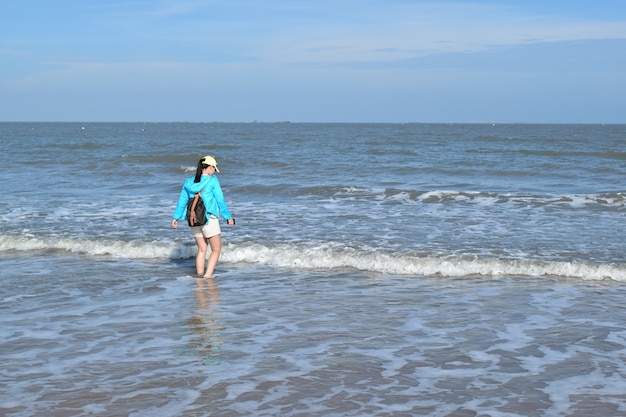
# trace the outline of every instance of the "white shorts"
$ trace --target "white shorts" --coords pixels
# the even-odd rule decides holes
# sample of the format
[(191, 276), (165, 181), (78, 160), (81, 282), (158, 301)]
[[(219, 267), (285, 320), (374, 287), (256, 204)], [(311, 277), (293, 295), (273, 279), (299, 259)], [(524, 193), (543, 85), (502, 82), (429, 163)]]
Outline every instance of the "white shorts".
[(200, 238), (204, 237), (205, 238), (209, 238), (221, 234), (221, 230), (218, 218), (211, 214), (209, 221), (206, 225), (200, 226), (191, 227), (192, 236)]

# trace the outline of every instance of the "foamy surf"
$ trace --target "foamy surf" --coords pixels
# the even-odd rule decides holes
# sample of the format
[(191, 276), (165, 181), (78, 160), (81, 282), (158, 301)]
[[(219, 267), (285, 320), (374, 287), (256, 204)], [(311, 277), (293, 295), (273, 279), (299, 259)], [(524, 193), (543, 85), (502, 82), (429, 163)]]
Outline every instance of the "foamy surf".
[(482, 276), (491, 277), (507, 276), (558, 277), (597, 280), (609, 279), (617, 281), (626, 281), (626, 265), (596, 264), (591, 262), (563, 261), (558, 262), (527, 259), (505, 259), (486, 257), (433, 254), (398, 254), (350, 248), (335, 248), (328, 246), (298, 245), (278, 245), (271, 247), (259, 244), (246, 244), (242, 245), (229, 245), (224, 249), (223, 260), (229, 262), (237, 262), (258, 263), (274, 267), (289, 268), (339, 269), (350, 268), (365, 271), (397, 275), (416, 275), (450, 277)]
[[(608, 279), (626, 283), (626, 265), (596, 263), (588, 261), (554, 261), (531, 259), (517, 259), (486, 256), (424, 253), (396, 253), (326, 244), (313, 244), (307, 243), (266, 245), (255, 243), (224, 244), (221, 262), (256, 264), (279, 268), (308, 269), (354, 269), (362, 271), (395, 275), (411, 275), (453, 277), (481, 276), (488, 277), (515, 276), (576, 278), (586, 280), (601, 280)], [(93, 256), (106, 256), (131, 259), (187, 259), (195, 256), (196, 248), (192, 243), (125, 241), (51, 238), (34, 238), (0, 235), (0, 251), (62, 251)]]

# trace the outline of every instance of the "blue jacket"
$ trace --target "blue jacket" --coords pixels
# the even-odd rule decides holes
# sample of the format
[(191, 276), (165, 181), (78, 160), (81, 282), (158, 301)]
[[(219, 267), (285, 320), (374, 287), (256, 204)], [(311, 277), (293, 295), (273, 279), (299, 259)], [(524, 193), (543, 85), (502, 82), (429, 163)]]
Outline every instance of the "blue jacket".
[(183, 219), (187, 220), (186, 208), (189, 198), (193, 198), (195, 194), (203, 190), (202, 196), (207, 212), (207, 218), (209, 213), (217, 217), (221, 216), (227, 220), (232, 218), (225, 201), (221, 187), (217, 176), (213, 175), (203, 175), (200, 182), (194, 183), (194, 177), (188, 178), (183, 185), (176, 208), (172, 217), (177, 220)]

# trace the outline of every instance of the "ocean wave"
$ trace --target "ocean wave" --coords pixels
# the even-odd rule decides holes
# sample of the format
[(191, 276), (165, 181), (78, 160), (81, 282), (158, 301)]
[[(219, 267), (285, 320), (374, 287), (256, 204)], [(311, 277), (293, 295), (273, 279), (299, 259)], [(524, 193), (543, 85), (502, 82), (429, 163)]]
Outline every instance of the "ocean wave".
[(224, 253), (223, 260), (235, 262), (261, 263), (277, 267), (330, 269), (353, 268), (359, 270), (397, 275), (417, 275), (451, 277), (484, 276), (536, 276), (576, 278), (594, 280), (608, 279), (626, 282), (626, 265), (601, 264), (589, 262), (560, 262), (526, 259), (509, 259), (456, 255), (398, 254), (349, 248), (333, 248), (329, 246), (281, 245), (274, 247), (258, 244), (245, 244), (243, 245), (229, 245)]
[(43, 238), (36, 238), (6, 235), (0, 235), (0, 252), (18, 251), (25, 252), (39, 252), (43, 251), (79, 253), (89, 255), (107, 255), (115, 257), (134, 259), (148, 259), (169, 258), (186, 257), (188, 253), (181, 253), (181, 249), (173, 249), (171, 244), (157, 241), (150, 242), (138, 241), (121, 241), (98, 239), (80, 239), (47, 237)]
[[(610, 264), (585, 261), (557, 261), (530, 259), (509, 259), (496, 257), (450, 254), (387, 253), (372, 249), (365, 249), (316, 244), (284, 244), (232, 243), (224, 246), (220, 262), (258, 264), (281, 268), (310, 269), (354, 269), (369, 272), (397, 275), (410, 275), (452, 277), (501, 277), (506, 276), (572, 278), (587, 280), (609, 280), (626, 282), (626, 264)], [(194, 257), (196, 252), (195, 245), (155, 241), (151, 242), (49, 238), (35, 238), (0, 235), (0, 252), (20, 251), (33, 252), (41, 251), (78, 253), (94, 256), (108, 256), (130, 259), (167, 259), (180, 260)]]
[(594, 206), (610, 209), (622, 208), (626, 207), (626, 194), (619, 192), (613, 192), (590, 194), (541, 195), (476, 191), (438, 190), (425, 191), (394, 189), (390, 188), (384, 189), (369, 189), (351, 186), (344, 187), (320, 187), (305, 189), (306, 194), (312, 194), (330, 198), (347, 199), (370, 199), (386, 202), (392, 201), (397, 203), (412, 204), (434, 204), (463, 203), (484, 205), (501, 204), (509, 203), (518, 206), (527, 207), (561, 206), (571, 208), (580, 208)]
[[(303, 187), (295, 192), (295, 196), (343, 200), (372, 200), (385, 203), (391, 201), (402, 204), (437, 204), (462, 203), (486, 205), (510, 203), (519, 206), (539, 207), (550, 206), (560, 206), (574, 208), (597, 206), (608, 208), (622, 208), (626, 206), (626, 195), (622, 192), (608, 192), (584, 194), (564, 194), (560, 195), (509, 193), (482, 191), (436, 190), (417, 190), (394, 188), (371, 188), (355, 186), (315, 186), (313, 187)], [(266, 193), (268, 186), (245, 188), (250, 192)], [(287, 184), (276, 184), (277, 189), (285, 189)]]

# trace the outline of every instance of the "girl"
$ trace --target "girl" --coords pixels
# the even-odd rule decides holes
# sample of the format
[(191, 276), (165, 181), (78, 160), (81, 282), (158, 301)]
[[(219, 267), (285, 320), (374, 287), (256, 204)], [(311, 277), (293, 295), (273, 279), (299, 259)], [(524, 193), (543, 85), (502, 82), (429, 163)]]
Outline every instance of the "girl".
[[(186, 208), (189, 198), (193, 198), (196, 193), (202, 192), (201, 198), (203, 199), (206, 209), (208, 221), (204, 226), (198, 226), (190, 228), (198, 246), (196, 258), (196, 269), (198, 276), (205, 278), (211, 278), (220, 255), (222, 246), (221, 237), (221, 231), (218, 219), (220, 215), (226, 219), (226, 223), (231, 226), (235, 224), (235, 220), (231, 215), (226, 204), (219, 181), (215, 173), (219, 172), (216, 161), (213, 156), (208, 155), (199, 160), (195, 176), (187, 179), (182, 188), (176, 208), (173, 215), (172, 228), (177, 229), (179, 219), (186, 219)], [(205, 259), (208, 245), (210, 245), (211, 252), (209, 256), (205, 273)]]

